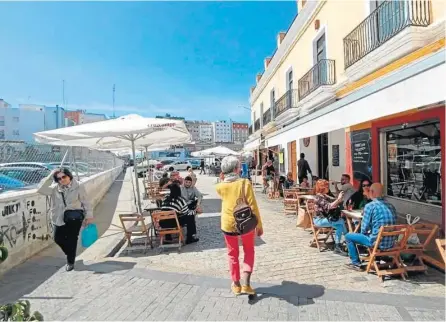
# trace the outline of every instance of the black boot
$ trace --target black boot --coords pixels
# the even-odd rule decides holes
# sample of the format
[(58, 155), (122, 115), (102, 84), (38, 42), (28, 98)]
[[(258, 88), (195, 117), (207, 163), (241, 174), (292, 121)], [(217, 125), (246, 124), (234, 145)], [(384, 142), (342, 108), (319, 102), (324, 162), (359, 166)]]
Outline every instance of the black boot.
[(348, 256), (348, 253), (345, 251), (343, 249), (341, 244), (336, 244), (334, 249), (334, 253), (342, 256)]

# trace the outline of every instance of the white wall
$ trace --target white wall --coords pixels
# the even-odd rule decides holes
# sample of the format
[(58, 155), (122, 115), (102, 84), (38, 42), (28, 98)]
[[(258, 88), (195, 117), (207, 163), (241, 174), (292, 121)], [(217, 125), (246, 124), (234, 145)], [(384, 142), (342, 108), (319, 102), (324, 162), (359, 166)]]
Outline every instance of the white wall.
[[(9, 256), (4, 262), (0, 262), (0, 274), (21, 263), (50, 245), (52, 242), (52, 233), (53, 231), (50, 219), (49, 206), (49, 198), (38, 193), (35, 189), (28, 191), (3, 193), (0, 200), (0, 241), (3, 239), (4, 246), (8, 249)], [(85, 179), (80, 183), (86, 187), (87, 194), (91, 201), (93, 207), (98, 204), (115, 180), (122, 171), (122, 167), (117, 167)]]
[[(346, 150), (345, 141), (345, 130), (341, 129), (328, 133), (329, 155), (329, 176), (330, 180), (334, 180), (339, 181), (343, 173), (345, 173), (346, 168), (345, 159), (346, 153), (345, 148)], [(332, 164), (332, 153), (333, 151), (332, 146), (334, 145), (339, 145), (339, 166), (335, 167)]]

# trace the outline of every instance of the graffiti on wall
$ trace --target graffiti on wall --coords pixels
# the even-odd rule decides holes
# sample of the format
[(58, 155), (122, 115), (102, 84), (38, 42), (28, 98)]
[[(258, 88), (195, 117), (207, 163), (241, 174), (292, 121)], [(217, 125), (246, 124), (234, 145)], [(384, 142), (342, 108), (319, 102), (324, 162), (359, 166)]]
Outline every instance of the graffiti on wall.
[(10, 254), (17, 252), (22, 248), (33, 242), (41, 240), (48, 240), (50, 232), (50, 226), (48, 222), (48, 216), (47, 197), (42, 195), (33, 195), (5, 202), (0, 202), (0, 245)]

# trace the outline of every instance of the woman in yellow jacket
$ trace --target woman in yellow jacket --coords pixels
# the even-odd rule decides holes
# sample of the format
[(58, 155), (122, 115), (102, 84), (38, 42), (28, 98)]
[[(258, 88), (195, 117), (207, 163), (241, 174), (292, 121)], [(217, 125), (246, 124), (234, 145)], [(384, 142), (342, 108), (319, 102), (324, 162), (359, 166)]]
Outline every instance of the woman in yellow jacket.
[[(234, 294), (256, 294), (250, 285), (250, 278), (253, 270), (255, 253), (255, 235), (260, 237), (263, 233), (262, 222), (252, 186), (249, 180), (240, 178), (240, 163), (237, 157), (231, 156), (226, 156), (221, 163), (221, 169), (225, 179), (217, 185), (217, 192), (220, 196), (222, 200), (221, 227), (227, 247), (228, 253), (230, 274), (233, 282), (231, 288)], [(237, 200), (243, 196), (242, 188), (244, 185), (246, 202), (251, 208), (258, 221), (257, 228), (248, 233), (241, 235), (237, 233), (234, 216), (234, 209), (237, 204)], [(240, 280), (239, 247), (239, 237), (242, 241), (244, 254), (243, 269), (243, 285), (241, 285)]]

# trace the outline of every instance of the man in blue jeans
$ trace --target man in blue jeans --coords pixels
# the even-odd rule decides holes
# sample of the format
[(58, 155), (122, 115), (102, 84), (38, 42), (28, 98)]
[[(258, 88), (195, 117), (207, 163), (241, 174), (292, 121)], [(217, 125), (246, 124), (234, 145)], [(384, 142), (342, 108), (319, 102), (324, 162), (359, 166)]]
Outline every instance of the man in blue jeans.
[[(396, 211), (394, 207), (383, 199), (383, 186), (379, 183), (374, 183), (370, 189), (370, 194), (373, 201), (366, 205), (364, 209), (363, 218), (361, 224), (361, 233), (349, 233), (344, 236), (347, 244), (349, 255), (352, 262), (353, 263), (347, 264), (347, 267), (354, 270), (361, 270), (361, 263), (356, 245), (362, 245), (368, 247), (372, 247), (375, 243), (379, 233), (379, 231), (382, 226), (393, 225), (396, 223)], [(394, 247), (395, 236), (382, 237), (379, 248), (384, 250)]]

